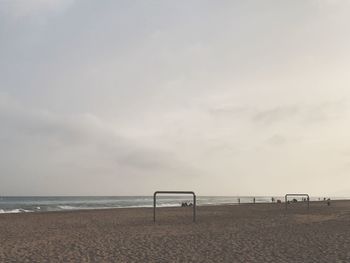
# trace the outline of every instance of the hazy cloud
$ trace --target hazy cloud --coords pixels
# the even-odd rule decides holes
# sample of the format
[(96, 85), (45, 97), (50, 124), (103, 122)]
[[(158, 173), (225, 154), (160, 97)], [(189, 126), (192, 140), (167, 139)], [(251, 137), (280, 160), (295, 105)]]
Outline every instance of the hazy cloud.
[[(288, 191), (304, 191), (315, 194), (341, 188), (350, 179), (343, 168), (345, 161), (335, 153), (348, 151), (350, 144), (348, 133), (350, 126), (349, 88), (350, 34), (349, 1), (227, 1), (221, 2), (199, 1), (124, 2), (120, 1), (42, 0), (0, 0), (0, 194), (80, 194), (87, 195), (150, 194), (156, 189), (194, 189), (200, 194), (282, 194)], [(342, 180), (328, 181), (330, 175), (335, 175)]]
[(266, 124), (270, 124), (275, 122), (284, 121), (289, 121), (298, 114), (299, 110), (297, 106), (282, 106), (280, 107), (273, 108), (271, 109), (258, 111), (253, 117), (253, 121), (260, 122)]
[(287, 140), (284, 136), (277, 134), (276, 134), (272, 136), (266, 141), (272, 145), (280, 145), (284, 144)]
[(2, 0), (0, 3), (1, 10), (0, 14), (9, 16), (15, 19), (27, 18), (30, 16), (40, 16), (47, 15), (47, 12), (51, 12), (55, 11), (56, 12), (68, 7), (73, 4), (75, 0)]
[[(44, 171), (48, 163), (55, 169), (59, 166), (67, 173), (71, 174), (80, 169), (86, 172), (90, 170), (96, 173), (96, 176), (101, 176), (103, 172), (108, 172), (110, 176), (114, 176), (122, 183), (128, 182), (128, 174), (120, 174), (120, 170), (126, 173), (132, 171), (134, 176), (148, 177), (150, 171), (155, 174), (162, 174), (163, 179), (177, 174), (178, 179), (189, 173), (195, 176), (195, 170), (176, 156), (171, 152), (148, 146), (118, 133), (117, 127), (113, 127), (91, 114), (62, 116), (48, 111), (26, 109), (19, 103), (7, 96), (1, 95), (0, 100), (0, 121), (2, 128), (0, 132), (0, 140), (7, 143), (1, 148), (0, 152), (3, 157), (3, 165), (7, 166), (6, 161), (7, 157), (13, 157), (23, 164), (24, 159), (31, 160), (33, 166), (40, 162)], [(21, 175), (16, 173), (16, 167), (6, 167), (15, 173), (16, 177)], [(30, 176), (34, 179), (38, 176), (28, 171), (26, 176)], [(52, 187), (48, 181), (46, 187)], [(48, 152), (52, 156), (45, 156)], [(83, 174), (80, 178), (85, 179)], [(96, 170), (97, 166), (101, 168)]]
[(254, 122), (266, 124), (272, 124), (280, 122), (294, 122), (292, 121), (302, 122), (302, 124), (308, 124), (316, 122), (322, 122), (337, 118), (342, 115), (348, 111), (348, 104), (347, 100), (343, 99), (342, 100), (330, 101), (326, 101), (316, 104), (304, 105), (306, 104), (288, 105), (280, 106), (269, 109), (263, 110), (256, 110), (256, 112), (253, 116), (252, 119)]

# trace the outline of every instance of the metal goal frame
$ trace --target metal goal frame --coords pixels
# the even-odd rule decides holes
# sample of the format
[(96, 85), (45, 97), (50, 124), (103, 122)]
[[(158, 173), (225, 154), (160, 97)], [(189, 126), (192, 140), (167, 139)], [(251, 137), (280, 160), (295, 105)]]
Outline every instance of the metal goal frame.
[(301, 194), (294, 193), (290, 194), (286, 194), (285, 197), (285, 207), (287, 211), (288, 205), (288, 197), (293, 196), (297, 197), (301, 197), (303, 196), (307, 197), (307, 209), (309, 209), (310, 205), (310, 198), (309, 194)]
[(182, 194), (180, 195), (188, 194), (193, 195), (193, 222), (196, 222), (196, 194), (192, 191), (155, 191), (153, 197), (153, 218), (154, 224), (156, 221), (156, 199), (157, 195), (162, 194)]

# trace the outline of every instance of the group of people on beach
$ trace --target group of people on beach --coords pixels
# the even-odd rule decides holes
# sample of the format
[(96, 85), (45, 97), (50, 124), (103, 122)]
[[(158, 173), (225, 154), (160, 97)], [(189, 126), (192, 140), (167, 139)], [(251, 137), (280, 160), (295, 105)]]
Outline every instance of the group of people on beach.
[[(182, 202), (181, 205), (181, 207), (192, 207), (193, 205), (193, 203), (189, 202)], [(275, 202), (280, 203), (282, 203), (283, 202), (279, 199), (276, 200), (273, 196), (271, 199), (272, 204), (273, 203)], [(295, 199), (289, 200), (287, 202), (289, 205), (291, 202), (294, 203), (298, 202), (298, 200), (294, 198)], [(331, 199), (329, 198), (325, 198), (322, 200), (327, 201), (327, 205), (330, 206), (330, 203)], [(303, 203), (304, 202), (308, 201), (308, 198), (302, 198)], [(238, 198), (238, 203), (240, 203), (240, 198)], [(253, 202), (255, 203), (255, 197)], [(320, 202), (320, 197), (319, 200)]]
[(181, 207), (191, 207), (194, 205), (190, 202), (182, 202), (181, 205)]

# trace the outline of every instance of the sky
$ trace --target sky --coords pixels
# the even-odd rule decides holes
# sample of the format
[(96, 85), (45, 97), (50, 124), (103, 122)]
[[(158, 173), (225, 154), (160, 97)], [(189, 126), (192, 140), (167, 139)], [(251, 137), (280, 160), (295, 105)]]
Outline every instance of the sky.
[(187, 1), (41, 0), (0, 0), (0, 195), (152, 195), (155, 190), (193, 190), (199, 195), (283, 195), (287, 193), (308, 193), (315, 196), (350, 196), (350, 1), (332, 0), (262, 1), (258, 0), (226, 1), (191, 0)]

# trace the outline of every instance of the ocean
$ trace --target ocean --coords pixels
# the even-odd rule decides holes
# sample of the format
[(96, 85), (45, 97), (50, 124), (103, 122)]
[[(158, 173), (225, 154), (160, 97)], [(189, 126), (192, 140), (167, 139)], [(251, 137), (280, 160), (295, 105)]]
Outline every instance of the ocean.
[[(58, 211), (97, 209), (124, 208), (147, 207), (153, 207), (153, 196), (76, 196), (72, 197), (66, 196), (59, 196), (25, 197), (17, 197), (13, 196), (9, 197), (3, 196), (5, 197), (0, 197), (0, 213), (18, 213), (33, 212)], [(234, 205), (238, 204), (238, 197), (241, 203), (253, 203), (253, 196), (197, 196), (197, 205), (216, 205), (229, 204)], [(161, 195), (157, 197), (157, 207), (172, 207), (181, 206), (181, 202), (192, 202), (192, 196), (171, 196)], [(272, 202), (271, 196), (257, 196), (255, 199), (256, 203)], [(274, 196), (275, 200), (279, 199), (283, 201), (284, 197)], [(310, 198), (313, 201), (319, 200), (319, 198)]]

